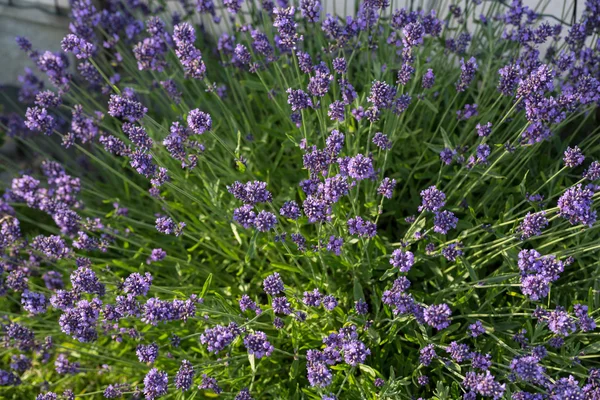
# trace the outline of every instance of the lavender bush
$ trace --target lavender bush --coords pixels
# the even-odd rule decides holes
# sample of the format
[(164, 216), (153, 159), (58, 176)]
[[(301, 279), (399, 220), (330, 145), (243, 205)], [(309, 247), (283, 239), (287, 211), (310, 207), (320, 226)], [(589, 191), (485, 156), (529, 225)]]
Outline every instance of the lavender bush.
[(6, 161), (4, 169), (14, 175), (0, 202), (1, 314), (0, 398), (41, 400), (98, 398), (355, 399), (600, 399), (599, 338), (595, 323), (600, 305), (597, 208), (600, 173), (600, 136), (595, 109), (600, 98), (600, 1), (588, 0), (580, 20), (545, 18), (543, 9), (530, 9), (519, 1), (453, 1), (436, 9), (397, 9), (387, 0), (367, 0), (335, 10), (318, 0), (245, 2), (238, 0), (167, 3), (111, 0), (101, 9), (88, 0), (72, 0), (70, 30), (57, 53), (44, 51), (20, 36), (16, 42), (32, 59), (21, 80), (18, 111), (2, 115), (0, 125), (34, 161), (25, 172)]

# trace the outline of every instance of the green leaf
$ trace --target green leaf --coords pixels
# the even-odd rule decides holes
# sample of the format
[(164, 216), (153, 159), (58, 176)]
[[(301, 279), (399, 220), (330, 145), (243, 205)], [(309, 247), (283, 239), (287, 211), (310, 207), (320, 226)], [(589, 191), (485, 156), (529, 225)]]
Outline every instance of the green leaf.
[(364, 301), (365, 298), (362, 286), (359, 281), (359, 280), (355, 278), (354, 282), (354, 286), (353, 291), (355, 300), (357, 301), (361, 299), (363, 299)]
[(443, 127), (440, 127), (440, 131), (441, 131), (444, 143), (444, 146), (451, 149), (454, 148), (447, 133)]
[(202, 298), (204, 297), (212, 281), (213, 274), (211, 273), (210, 273), (204, 283), (200, 296)]
[(525, 173), (523, 178), (519, 186), (522, 197), (525, 198), (527, 192), (526, 187), (526, 182), (529, 171), (528, 169), (526, 173)]
[(437, 114), (439, 111), (437, 107), (427, 99), (425, 98), (424, 98), (420, 101), (423, 103), (435, 114)]
[(359, 369), (374, 378), (375, 377), (377, 376), (377, 372), (371, 367), (367, 365), (361, 364), (359, 364)]

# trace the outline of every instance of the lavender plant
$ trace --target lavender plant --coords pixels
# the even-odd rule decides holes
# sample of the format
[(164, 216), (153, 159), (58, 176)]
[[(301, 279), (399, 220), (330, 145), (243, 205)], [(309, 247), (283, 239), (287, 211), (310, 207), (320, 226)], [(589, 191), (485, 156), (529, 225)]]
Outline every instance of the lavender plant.
[(0, 201), (1, 323), (0, 388), (3, 398), (70, 399), (98, 398), (363, 399), (599, 399), (600, 395), (596, 317), (600, 302), (597, 219), (600, 137), (595, 108), (600, 98), (600, 2), (588, 0), (580, 20), (567, 23), (567, 4), (560, 20), (519, 1), (450, 1), (431, 11), (422, 3), (398, 9), (388, 1), (368, 0), (339, 9), (318, 0), (245, 2), (234, 0), (171, 3), (110, 0), (102, 10), (89, 0), (71, 1), (71, 24), (58, 53), (39, 50), (24, 37), (15, 41), (30, 57), (14, 111), (1, 115), (0, 126), (33, 161), (25, 171), (6, 158), (3, 168), (14, 176)]

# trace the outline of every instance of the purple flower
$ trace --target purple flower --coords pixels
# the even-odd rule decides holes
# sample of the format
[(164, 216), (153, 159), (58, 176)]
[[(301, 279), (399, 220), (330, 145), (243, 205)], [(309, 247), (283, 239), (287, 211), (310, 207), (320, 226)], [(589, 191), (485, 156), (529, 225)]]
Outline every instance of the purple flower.
[(338, 303), (334, 296), (330, 295), (323, 296), (322, 303), (324, 307), (327, 311), (332, 311), (336, 306), (337, 308)]
[(47, 90), (42, 92), (38, 92), (36, 95), (35, 104), (43, 108), (56, 108), (62, 104), (62, 100), (60, 96), (49, 90)]
[(54, 235), (48, 236), (44, 236), (40, 235), (35, 237), (32, 242), (31, 245), (32, 248), (42, 253), (51, 260), (57, 260), (67, 258), (72, 254), (72, 250), (68, 247), (63, 239), (59, 236)]
[(284, 284), (278, 272), (276, 272), (264, 279), (263, 284), (263, 288), (264, 292), (271, 295), (275, 295), (284, 292)]
[(440, 153), (440, 158), (443, 163), (447, 165), (451, 164), (456, 153), (456, 151), (448, 148), (444, 148)]
[(348, 230), (351, 235), (357, 235), (361, 237), (367, 237), (372, 238), (376, 235), (377, 231), (376, 224), (372, 222), (364, 220), (361, 216), (357, 216), (352, 218), (347, 221)]
[(166, 394), (168, 390), (168, 377), (167, 373), (159, 370), (153, 367), (144, 378), (144, 388), (143, 392), (147, 400), (153, 400)]
[(394, 105), (392, 111), (394, 114), (399, 115), (408, 109), (409, 105), (410, 105), (412, 100), (411, 96), (410, 96), (406, 94), (402, 94), (394, 101)]
[(492, 124), (493, 123), (489, 122), (484, 125), (478, 124), (477, 123), (476, 129), (478, 136), (482, 137), (486, 137), (490, 135), (491, 133)]
[(431, 326), (437, 329), (437, 330), (441, 330), (449, 326), (450, 322), (449, 318), (452, 313), (448, 305), (444, 303), (437, 305), (432, 305), (426, 308), (424, 312), (424, 318), (426, 323)]
[(227, 187), (227, 190), (237, 199), (247, 204), (253, 205), (255, 204), (272, 201), (272, 194), (266, 189), (267, 183), (259, 181), (250, 181), (245, 184), (235, 181), (232, 185)]
[(194, 47), (195, 37), (195, 32), (193, 27), (188, 23), (185, 22), (178, 24), (174, 27), (173, 40), (176, 46), (176, 50), (175, 52), (183, 67), (184, 71), (186, 77), (191, 77), (195, 79), (203, 79), (206, 73), (206, 67), (202, 58), (201, 52)]
[(458, 219), (452, 212), (444, 210), (440, 212), (436, 212), (434, 219), (434, 232), (445, 234), (451, 229), (457, 228), (456, 227)]
[(532, 95), (542, 95), (547, 91), (553, 90), (554, 86), (553, 82), (554, 74), (546, 64), (542, 64), (529, 75), (525, 78), (520, 80), (517, 90), (517, 98), (521, 98), (523, 97), (527, 98)]
[(387, 135), (386, 135), (381, 132), (377, 132), (374, 136), (372, 140), (372, 141), (376, 146), (382, 150), (387, 150), (391, 149), (392, 145), (392, 144)]
[(23, 309), (34, 315), (39, 314), (45, 313), (48, 305), (48, 301), (44, 294), (30, 291), (26, 288), (21, 295), (21, 302)]
[(482, 321), (477, 321), (474, 323), (469, 325), (469, 335), (472, 337), (477, 337), (485, 333), (486, 331), (481, 322)]
[(117, 95), (111, 95), (108, 105), (108, 112), (111, 116), (127, 120), (131, 122), (137, 121), (143, 118), (148, 109), (138, 102), (129, 98)]
[(359, 301), (355, 301), (355, 310), (357, 314), (362, 315), (366, 315), (368, 312), (369, 308), (368, 303), (367, 303), (362, 299), (357, 300)]
[(536, 356), (522, 356), (520, 357), (516, 357), (511, 361), (510, 366), (511, 370), (515, 373), (517, 377), (521, 380), (533, 383), (543, 384), (546, 380), (545, 376), (545, 368), (538, 364), (539, 360)]
[(556, 309), (550, 312), (547, 318), (548, 327), (550, 331), (558, 335), (563, 336), (567, 336), (576, 330), (576, 326), (567, 312), (561, 307), (557, 307)]
[(196, 134), (200, 135), (207, 131), (211, 130), (212, 126), (212, 120), (209, 114), (203, 112), (198, 109), (195, 109), (190, 111), (187, 117), (187, 122), (190, 129)]
[(334, 253), (335, 255), (339, 256), (341, 253), (341, 249), (343, 245), (343, 238), (334, 236), (332, 234), (329, 239), (327, 246), (327, 250)]
[(32, 45), (30, 41), (25, 37), (16, 36), (15, 39), (16, 42), (22, 51), (29, 52), (32, 50)]
[(256, 216), (254, 220), (254, 226), (258, 231), (262, 232), (266, 232), (273, 229), (277, 222), (277, 217), (272, 213), (264, 210), (259, 212)]
[(425, 366), (429, 366), (431, 363), (433, 359), (437, 357), (434, 346), (431, 343), (420, 350), (420, 353), (419, 362)]
[(274, 348), (267, 339), (266, 333), (258, 331), (253, 334), (247, 335), (244, 339), (244, 345), (247, 349), (249, 354), (254, 356), (259, 359), (263, 357), (269, 357), (273, 351)]
[[(241, 44), (237, 44), (234, 50), (233, 59), (234, 64), (239, 65), (249, 65), (251, 61), (251, 55), (247, 47)], [(236, 1), (238, 0), (234, 0), (232, 1)]]
[(136, 354), (140, 362), (145, 363), (153, 363), (156, 359), (158, 355), (158, 351), (159, 349), (157, 343), (151, 343), (153, 344), (145, 345), (139, 344), (136, 349)]
[(308, 306), (318, 307), (321, 304), (322, 296), (318, 289), (315, 288), (314, 290), (310, 292), (306, 291), (304, 292), (303, 297), (303, 303)]
[(128, 276), (123, 284), (123, 289), (125, 293), (129, 293), (135, 296), (143, 296), (147, 295), (149, 289), (153, 279), (152, 275), (150, 273), (146, 272), (143, 276), (138, 273), (133, 273)]
[(288, 103), (291, 107), (291, 111), (297, 111), (302, 110), (308, 108), (312, 108), (313, 106), (312, 99), (311, 101), (310, 96), (300, 89), (297, 90), (289, 88), (286, 92), (288, 93)]
[(596, 222), (596, 211), (591, 209), (592, 203), (593, 191), (588, 187), (583, 188), (581, 184), (577, 184), (577, 185), (567, 189), (563, 195), (558, 199), (559, 214), (573, 225), (580, 224), (591, 226)]
[(460, 363), (467, 359), (469, 359), (471, 352), (467, 344), (460, 344), (456, 341), (452, 341), (446, 349), (446, 352), (450, 354), (450, 356), (455, 362)]
[(123, 132), (126, 133), (130, 140), (142, 150), (146, 151), (151, 149), (153, 143), (151, 138), (148, 135), (144, 128), (140, 126), (136, 126), (130, 123), (124, 123), (122, 126)]
[[(37, 400), (58, 400), (58, 396), (54, 393), (52, 392), (48, 392), (44, 394), (40, 394), (34, 399)], [(18, 378), (19, 377), (15, 378), (18, 379)]]
[(428, 89), (432, 87), (435, 83), (435, 76), (432, 69), (428, 69), (426, 73), (423, 75), (422, 80), (422, 86), (424, 89)]
[(330, 215), (332, 211), (331, 206), (328, 202), (312, 195), (309, 195), (306, 199), (303, 204), (303, 210), (308, 218), (310, 223), (314, 223), (320, 221), (326, 221), (330, 219)]
[(283, 314), (288, 315), (292, 313), (291, 305), (288, 300), (285, 296), (282, 296), (278, 297), (273, 297), (272, 302), (272, 306), (274, 313), (279, 314)]
[(150, 264), (154, 262), (158, 262), (163, 260), (166, 258), (167, 254), (165, 250), (158, 248), (156, 248), (151, 251), (151, 255), (147, 258), (146, 263)]
[(521, 68), (516, 64), (509, 64), (500, 69), (499, 72), (500, 77), (498, 87), (498, 91), (505, 96), (512, 96), (519, 83), (522, 72)]
[(461, 69), (461, 74), (459, 80), (456, 84), (456, 90), (459, 92), (464, 92), (468, 87), (472, 81), (478, 69), (478, 66), (475, 58), (471, 57), (465, 64), (464, 58), (460, 59)]
[(241, 8), (243, 1), (241, 0), (224, 0), (223, 3), (224, 5), (231, 14), (237, 14), (241, 9)]
[(203, 374), (201, 383), (198, 387), (199, 389), (208, 390), (212, 390), (214, 393), (219, 394), (223, 391), (222, 390), (219, 386), (216, 379), (208, 376), (209, 375)]
[(371, 158), (363, 155), (359, 154), (354, 157), (350, 158), (347, 167), (348, 175), (353, 178), (357, 180), (362, 180), (372, 178), (375, 174)]
[(200, 342), (205, 345), (206, 345), (209, 352), (217, 354), (230, 344), (240, 333), (238, 326), (235, 323), (231, 322), (228, 326), (218, 325), (212, 328), (207, 328), (200, 337)]
[(571, 375), (567, 378), (563, 378), (557, 379), (554, 384), (548, 383), (547, 385), (549, 394), (551, 399), (565, 399), (570, 397), (576, 399), (581, 398), (585, 398), (584, 394), (579, 386), (579, 382)]
[(566, 166), (571, 167), (575, 167), (582, 164), (585, 158), (580, 148), (576, 146), (572, 148), (568, 147), (565, 151), (563, 160)]
[[(357, 93), (352, 85), (347, 80), (343, 79), (339, 79), (338, 82), (341, 93), (342, 99), (345, 105), (350, 105), (357, 97)], [(356, 117), (355, 110), (352, 110), (352, 114)]]
[(393, 190), (396, 185), (396, 180), (387, 177), (382, 180), (380, 185), (377, 190), (377, 193), (389, 199), (392, 198), (393, 192)]
[(187, 391), (192, 387), (195, 374), (194, 369), (192, 365), (189, 361), (184, 359), (182, 361), (179, 369), (175, 376), (175, 387), (183, 392)]
[(588, 315), (588, 308), (586, 305), (576, 304), (574, 306), (574, 313), (578, 319), (579, 319), (577, 323), (582, 332), (590, 332), (596, 329), (596, 323), (594, 319)]
[(324, 362), (320, 361), (316, 361), (312, 362), (308, 361), (307, 364), (307, 377), (311, 386), (316, 387), (326, 387), (330, 385), (333, 377), (331, 371)]
[(284, 217), (289, 218), (293, 220), (297, 220), (300, 217), (301, 213), (300, 209), (298, 205), (295, 201), (288, 201), (283, 204), (283, 205), (280, 210), (280, 214)]
[(342, 347), (344, 354), (344, 362), (351, 366), (356, 366), (359, 364), (364, 364), (367, 356), (371, 354), (370, 348), (369, 350), (364, 343), (358, 340), (348, 340)]
[(102, 144), (106, 151), (110, 153), (114, 154), (118, 156), (124, 156), (130, 154), (130, 149), (124, 142), (117, 138), (111, 135), (106, 136), (102, 135), (99, 139), (100, 144)]
[(249, 390), (250, 389), (244, 388), (235, 396), (234, 400), (253, 400), (253, 399), (250, 394)]
[(588, 180), (592, 181), (600, 179), (600, 162), (596, 161), (593, 161), (588, 168), (584, 173), (583, 177)]
[(39, 69), (46, 74), (49, 80), (56, 86), (60, 88), (67, 89), (70, 80), (70, 76), (68, 72), (69, 62), (65, 53), (53, 53), (49, 51), (46, 51), (38, 57), (36, 63)]
[(300, 8), (302, 17), (306, 18), (310, 22), (318, 22), (320, 18), (320, 13), (322, 9), (321, 4), (319, 0), (300, 0)]
[(491, 366), (491, 356), (490, 354), (486, 354), (484, 355), (480, 353), (475, 352), (471, 354), (472, 359), (471, 362), (471, 366), (476, 369), (487, 371)]
[(245, 228), (247, 229), (253, 226), (256, 218), (256, 214), (253, 210), (253, 206), (248, 204), (245, 205), (234, 210), (233, 216), (233, 220), (237, 222)]
[(182, 96), (182, 93), (178, 88), (174, 80), (170, 79), (164, 81), (160, 81), (160, 84), (166, 92), (170, 99), (176, 104), (180, 104)]
[(402, 272), (408, 272), (414, 264), (414, 256), (412, 252), (399, 249), (395, 249), (390, 259), (390, 264), (398, 268)]
[(58, 374), (62, 375), (71, 374), (75, 374), (79, 372), (80, 363), (76, 362), (70, 362), (65, 354), (59, 354), (55, 362), (55, 369)]
[(297, 40), (302, 40), (302, 36), (299, 36), (296, 30), (297, 25), (294, 21), (295, 7), (289, 7), (287, 8), (277, 8), (272, 12), (275, 16), (273, 26), (278, 29), (280, 44), (284, 50), (295, 48)]
[(431, 186), (420, 193), (422, 201), (421, 207), (420, 205), (418, 209), (420, 211), (436, 211), (445, 205), (445, 201), (446, 197), (444, 193), (436, 188), (435, 186)]
[(374, 81), (371, 88), (370, 93), (367, 99), (370, 102), (378, 109), (388, 109), (392, 107), (393, 100), (396, 95), (396, 88), (387, 84), (387, 83), (379, 81)]
[(399, 70), (397, 74), (397, 78), (396, 83), (402, 85), (407, 85), (411, 79), (413, 74), (415, 70), (413, 66), (409, 63), (408, 62), (404, 62)]
[(347, 64), (346, 59), (342, 57), (338, 57), (333, 60), (333, 67), (335, 72), (339, 74), (343, 74), (346, 73), (347, 69)]
[(179, 222), (181, 223), (177, 224), (169, 217), (161, 216), (156, 219), (155, 224), (157, 231), (161, 233), (169, 235), (174, 234), (175, 236), (179, 236), (183, 233), (183, 228), (187, 225), (183, 222)]
[(315, 75), (309, 78), (309, 83), (307, 87), (308, 92), (313, 96), (320, 97), (324, 97), (328, 93), (330, 84), (334, 77), (329, 73), (329, 69), (323, 64), (322, 64), (315, 67)]
[(342, 101), (338, 100), (330, 104), (329, 108), (328, 115), (333, 121), (337, 121), (341, 122), (344, 121), (345, 117), (345, 105)]
[(95, 273), (95, 272), (88, 267), (84, 266), (80, 266), (70, 275), (70, 279), (73, 287), (73, 291), (77, 293), (88, 293), (97, 294), (102, 297), (105, 293), (105, 286), (100, 282)]
[(240, 309), (243, 313), (244, 312), (249, 309), (254, 311), (258, 314), (262, 313), (260, 308), (249, 296), (245, 294), (240, 298), (239, 303)]
[(83, 343), (95, 341), (97, 337), (96, 324), (102, 304), (99, 299), (95, 298), (90, 301), (82, 300), (77, 303), (76, 307), (67, 309), (59, 318), (59, 323), (62, 332)]
[(85, 59), (90, 58), (95, 50), (95, 46), (91, 43), (90, 43), (74, 34), (69, 34), (65, 36), (61, 42), (61, 46), (64, 52), (71, 52), (79, 59)]
[(521, 239), (524, 240), (529, 238), (533, 236), (537, 236), (541, 235), (542, 229), (546, 227), (549, 223), (545, 215), (545, 211), (541, 211), (536, 213), (527, 213), (520, 225), (517, 229), (521, 234)]
[(458, 121), (459, 120), (467, 120), (473, 117), (478, 115), (478, 109), (477, 111), (478, 105), (476, 104), (466, 104), (463, 110), (458, 110), (456, 113)]
[(456, 242), (458, 243), (452, 243), (448, 245), (442, 249), (442, 255), (449, 261), (454, 261), (463, 254), (462, 247), (462, 243), (460, 242)]
[(402, 31), (404, 36), (403, 43), (405, 47), (414, 47), (418, 46), (423, 43), (423, 37), (425, 33), (424, 27), (421, 23), (417, 22), (411, 22), (404, 27)]
[(46, 135), (51, 135), (56, 125), (54, 118), (48, 114), (48, 112), (45, 108), (35, 107), (28, 107), (26, 111), (25, 118), (25, 125), (32, 131), (36, 132), (40, 132)]
[[(299, 67), (301, 71), (307, 74), (311, 73), (313, 70), (312, 60), (310, 54), (300, 51), (297, 54)], [(288, 89), (288, 94), (289, 92), (292, 89)]]

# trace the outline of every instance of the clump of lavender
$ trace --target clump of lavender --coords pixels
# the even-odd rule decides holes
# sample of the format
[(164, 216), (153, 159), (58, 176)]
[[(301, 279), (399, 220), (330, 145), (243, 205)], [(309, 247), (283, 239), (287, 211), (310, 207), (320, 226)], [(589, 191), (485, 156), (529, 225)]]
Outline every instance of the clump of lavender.
[[(58, 386), (67, 400), (83, 392), (151, 399), (197, 390), (208, 396), (225, 392), (239, 400), (253, 399), (251, 394), (284, 397), (300, 391), (309, 398), (362, 398), (369, 389), (384, 397), (404, 385), (410, 395), (427, 397), (431, 388), (449, 387), (452, 397), (529, 399), (600, 398), (600, 375), (588, 353), (597, 345), (594, 295), (585, 295), (594, 276), (597, 185), (600, 174), (592, 112), (600, 100), (599, 49), (593, 38), (600, 28), (600, 8), (595, 0), (586, 2), (579, 18), (567, 27), (518, 1), (489, 8), (480, 0), (436, 10), (395, 8), (389, 0), (364, 0), (341, 15), (319, 0), (183, 1), (176, 11), (148, 2), (113, 0), (101, 8), (89, 0), (70, 2), (71, 21), (59, 52), (39, 50), (26, 37), (15, 40), (32, 64), (20, 75), (16, 112), (0, 110), (0, 130), (26, 157), (5, 172), (22, 170), (0, 197), (0, 302), (8, 312), (0, 322), (5, 365), (0, 371), (0, 385), (47, 400), (59, 399)], [(83, 373), (95, 369), (105, 377), (92, 382)], [(91, 356), (99, 350), (106, 365), (98, 366)], [(128, 367), (135, 364), (147, 368), (142, 374)]]

